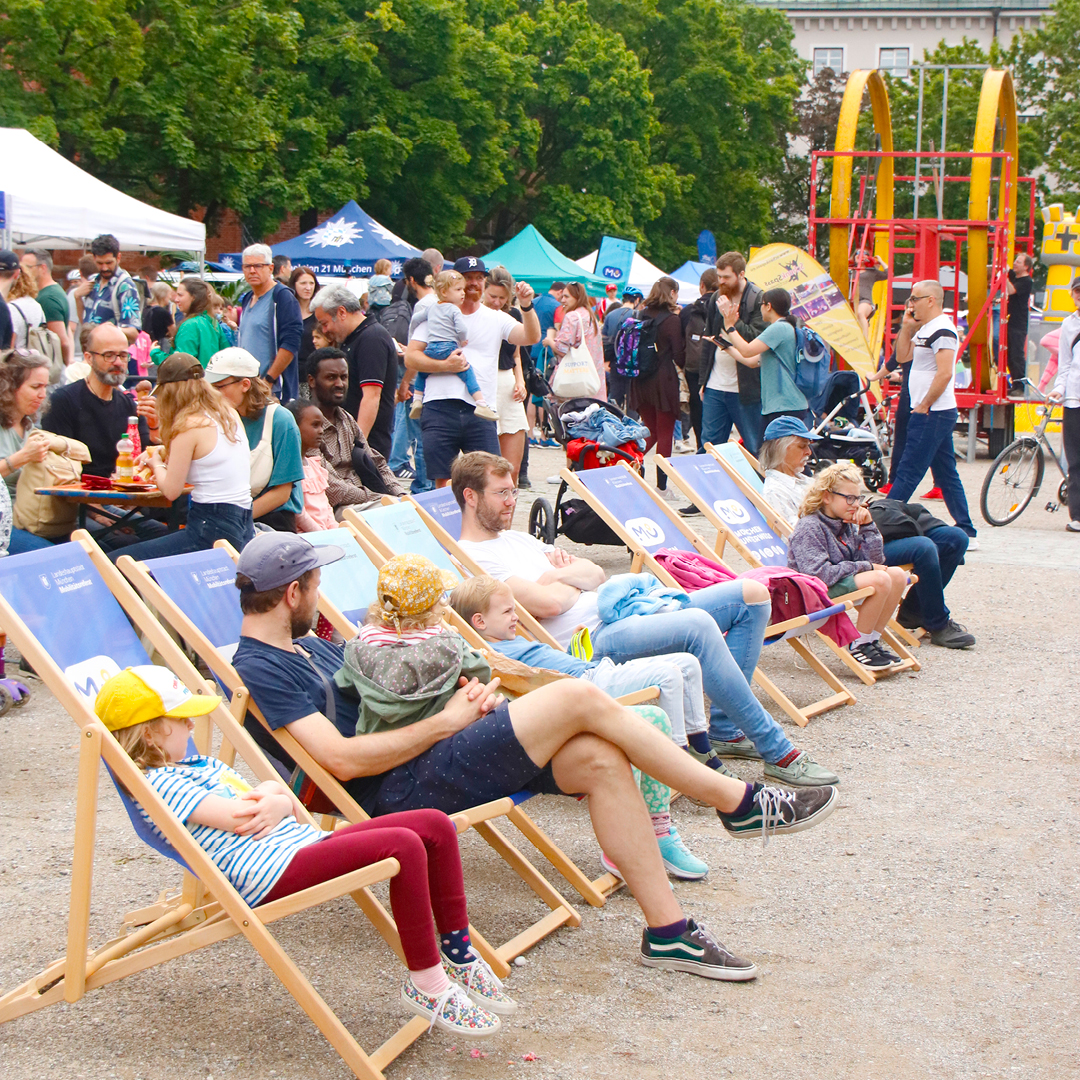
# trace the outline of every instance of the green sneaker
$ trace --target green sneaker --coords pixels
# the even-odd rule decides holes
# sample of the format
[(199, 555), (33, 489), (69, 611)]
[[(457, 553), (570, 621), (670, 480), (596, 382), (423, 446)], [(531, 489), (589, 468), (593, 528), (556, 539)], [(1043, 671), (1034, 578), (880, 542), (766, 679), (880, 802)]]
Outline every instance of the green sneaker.
[(754, 837), (761, 834), (764, 846), (773, 834), (798, 832), (812, 827), (830, 815), (835, 809), (838, 796), (837, 788), (831, 786), (813, 787), (798, 791), (791, 791), (754, 783), (751, 808), (742, 816), (723, 814), (718, 809), (717, 814), (727, 831), (736, 837)]
[(653, 936), (647, 928), (643, 930), (641, 948), (641, 962), (646, 966), (686, 972), (707, 978), (725, 981), (747, 981), (756, 977), (757, 970), (754, 964), (731, 953), (703, 926), (688, 918), (686, 931), (678, 938), (670, 939)]
[(727, 757), (751, 760), (763, 760), (752, 741), (745, 737), (734, 742), (712, 739), (710, 741), (713, 748), (721, 757)]
[(839, 784), (839, 777), (811, 760), (804, 750), (788, 767), (765, 763), (764, 774), (767, 779), (775, 780), (794, 787), (815, 787)]

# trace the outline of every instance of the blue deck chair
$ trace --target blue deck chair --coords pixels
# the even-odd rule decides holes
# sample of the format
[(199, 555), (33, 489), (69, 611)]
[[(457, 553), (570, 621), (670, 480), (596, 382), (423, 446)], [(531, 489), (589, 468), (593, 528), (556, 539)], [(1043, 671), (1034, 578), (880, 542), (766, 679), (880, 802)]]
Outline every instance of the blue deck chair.
[(763, 478), (756, 459), (739, 443), (729, 441), (722, 444), (705, 443), (705, 449), (707, 453), (728, 464), (752, 490), (761, 493), (763, 489)]
[[(218, 588), (218, 582), (235, 580), (235, 552), (224, 542), (213, 549), (138, 563), (128, 557), (120, 557), (117, 566), (182, 639), (203, 659), (221, 686), (231, 693), (242, 688), (242, 679), (230, 661), (239, 638), (242, 617), (236, 588)], [(473, 807), (451, 817), (460, 833), (473, 827), (530, 887), (549, 909), (548, 914), (496, 949), (473, 927), (473, 943), (497, 973), (508, 974), (510, 961), (562, 925), (580, 926), (581, 916), (508, 839), (491, 822), (505, 815), (554, 863), (544, 844), (558, 857), (560, 850), (517, 806), (532, 794), (522, 791), (513, 796)], [(314, 543), (335, 543), (346, 551), (346, 558), (323, 568), (322, 592), (328, 584), (348, 613), (362, 618), (375, 596), (377, 569), (350, 528), (305, 534)], [(369, 818), (340, 782), (313, 758), (285, 729), (271, 730), (252, 701), (247, 706), (279, 749), (296, 763), (342, 817), (353, 822)], [(341, 608), (321, 594), (320, 609), (342, 616)], [(338, 618), (340, 625), (355, 632), (355, 623)], [(590, 888), (593, 884), (578, 870), (580, 880)], [(577, 867), (563, 855), (567, 869)]]
[[(138, 634), (144, 635), (177, 676), (195, 693), (207, 693), (209, 686), (86, 532), (79, 530), (69, 543), (0, 560), (0, 623), (80, 729), (78, 785), (66, 955), (0, 999), (0, 1023), (61, 1001), (76, 1002), (88, 991), (242, 933), (357, 1076), (366, 1080), (381, 1080), (382, 1068), (428, 1028), (423, 1019), (414, 1018), (372, 1055), (366, 1054), (266, 927), (275, 920), (348, 893), (358, 898), (370, 884), (392, 877), (399, 870), (396, 860), (387, 860), (254, 910), (243, 900), (94, 714), (93, 702), (103, 681), (123, 667), (151, 662)], [(124, 918), (124, 933), (95, 951), (87, 951), (100, 767), (104, 761), (139, 838), (186, 870), (181, 891)], [(192, 748), (208, 752), (214, 725), (231, 752), (239, 753), (258, 780), (276, 779), (276, 775), (231, 711), (222, 706), (197, 724)], [(145, 809), (163, 838), (148, 826), (135, 804)], [(400, 956), (400, 941), (387, 914), (388, 927)]]
[[(655, 553), (664, 548), (698, 553), (722, 564), (723, 560), (707, 541), (689, 527), (655, 491), (633, 470), (620, 465), (578, 472), (563, 469), (563, 478), (607, 523), (632, 551), (632, 571), (647, 570), (667, 585), (677, 587), (677, 582), (656, 560)], [(801, 709), (758, 668), (754, 674), (755, 681), (798, 725), (805, 726), (811, 717), (833, 708), (854, 703), (856, 698), (801, 640), (829, 618), (850, 608), (850, 603), (838, 602), (824, 610), (772, 625), (766, 631), (766, 643), (771, 646), (785, 640), (831, 690), (831, 694)], [(701, 456), (695, 455), (692, 460), (700, 462)]]
[(423, 510), (446, 531), (455, 542), (460, 541), (461, 525), (461, 512), (450, 486), (445, 486), (406, 497)]

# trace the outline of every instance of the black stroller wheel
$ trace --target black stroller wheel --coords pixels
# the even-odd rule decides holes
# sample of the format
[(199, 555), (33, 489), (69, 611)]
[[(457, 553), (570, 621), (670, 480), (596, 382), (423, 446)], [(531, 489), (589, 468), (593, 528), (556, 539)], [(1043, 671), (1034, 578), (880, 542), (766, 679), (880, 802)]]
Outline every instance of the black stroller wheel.
[(540, 497), (533, 502), (529, 513), (528, 534), (547, 544), (553, 544), (556, 537), (556, 527), (554, 510), (547, 499)]

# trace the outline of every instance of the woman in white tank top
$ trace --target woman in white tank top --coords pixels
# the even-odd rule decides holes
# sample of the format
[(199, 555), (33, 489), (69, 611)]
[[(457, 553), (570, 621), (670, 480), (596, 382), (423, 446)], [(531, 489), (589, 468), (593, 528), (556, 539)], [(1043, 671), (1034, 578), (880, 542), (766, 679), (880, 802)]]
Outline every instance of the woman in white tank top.
[(226, 539), (239, 550), (254, 536), (250, 484), (250, 455), (239, 415), (206, 379), (200, 362), (188, 353), (173, 353), (159, 368), (155, 393), (162, 440), (168, 457), (167, 464), (153, 451), (144, 452), (138, 461), (151, 469), (155, 483), (167, 498), (174, 500), (182, 494), (185, 484), (192, 484), (186, 529), (116, 550), (111, 557), (127, 554), (140, 560), (211, 548), (218, 539)]

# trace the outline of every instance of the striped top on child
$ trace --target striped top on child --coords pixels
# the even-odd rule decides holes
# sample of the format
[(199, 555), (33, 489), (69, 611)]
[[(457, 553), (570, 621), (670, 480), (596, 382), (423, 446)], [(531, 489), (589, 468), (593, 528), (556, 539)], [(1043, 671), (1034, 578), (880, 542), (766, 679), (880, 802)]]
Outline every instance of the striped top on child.
[[(208, 826), (187, 822), (188, 818), (203, 799), (212, 794), (232, 800), (253, 789), (241, 776), (217, 759), (195, 755), (170, 765), (149, 770), (146, 777), (156, 791), (233, 885), (246, 903), (253, 906), (259, 903), (277, 881), (297, 851), (330, 835), (310, 825), (300, 823), (291, 816), (281, 820), (271, 833), (259, 840)], [(167, 840), (141, 807), (140, 812), (161, 839)]]

